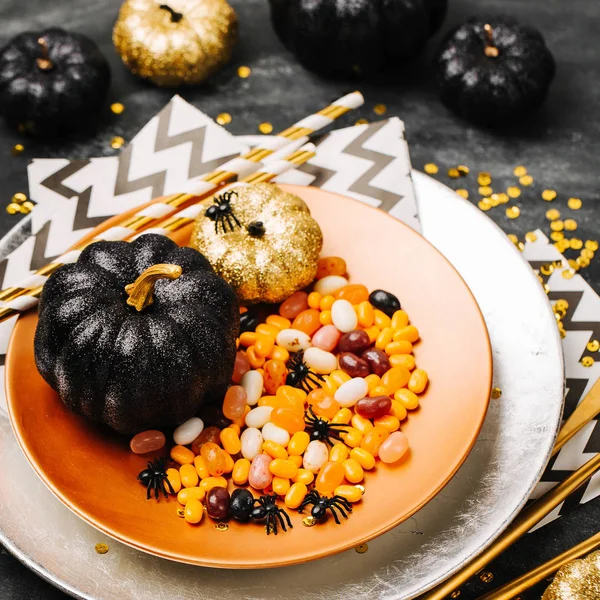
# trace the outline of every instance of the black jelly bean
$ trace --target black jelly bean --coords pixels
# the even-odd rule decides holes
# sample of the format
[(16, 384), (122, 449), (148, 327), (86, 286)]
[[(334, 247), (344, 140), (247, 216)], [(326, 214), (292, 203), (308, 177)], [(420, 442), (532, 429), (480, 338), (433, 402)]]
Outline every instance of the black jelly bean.
[(400, 310), (401, 306), (399, 299), (394, 295), (389, 292), (380, 289), (372, 291), (369, 296), (369, 300), (372, 305), (383, 312), (391, 318), (395, 311)]
[(254, 497), (251, 492), (243, 488), (238, 488), (232, 492), (230, 503), (230, 513), (232, 518), (242, 522), (250, 521), (252, 511), (254, 506)]
[(230, 514), (230, 496), (228, 491), (222, 487), (213, 487), (208, 493), (206, 497), (206, 502), (207, 514), (213, 519), (223, 521), (228, 519)]
[(252, 311), (249, 310), (240, 315), (240, 333), (249, 332), (253, 332), (260, 323), (260, 318)]

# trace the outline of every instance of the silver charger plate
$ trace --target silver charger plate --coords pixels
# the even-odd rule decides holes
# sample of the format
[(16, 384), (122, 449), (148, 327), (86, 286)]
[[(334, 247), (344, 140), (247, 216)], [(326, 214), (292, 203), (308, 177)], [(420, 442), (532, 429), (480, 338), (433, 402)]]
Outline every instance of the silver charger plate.
[[(175, 563), (140, 552), (113, 540), (85, 523), (61, 504), (34, 473), (16, 442), (6, 413), (0, 409), (0, 454), (3, 466), (0, 470), (0, 542), (34, 572), (74, 597), (97, 600), (153, 598), (157, 600), (269, 599), (284, 598), (290, 600), (380, 598), (404, 600), (414, 598), (454, 573), (491, 543), (506, 527), (528, 499), (546, 464), (561, 420), (564, 394), (562, 350), (554, 315), (537, 278), (506, 236), (490, 219), (446, 187), (421, 173), (413, 172), (424, 235), (453, 263), (473, 292), (484, 315), (492, 343), (494, 363), (494, 385), (502, 390), (501, 398), (492, 400), (482, 432), (468, 459), (448, 485), (416, 515), (383, 536), (369, 542), (366, 554), (351, 551), (293, 567), (248, 571), (210, 569)], [(0, 245), (5, 252), (28, 226), (27, 221)], [(109, 545), (109, 553), (99, 556), (93, 547), (99, 542)]]

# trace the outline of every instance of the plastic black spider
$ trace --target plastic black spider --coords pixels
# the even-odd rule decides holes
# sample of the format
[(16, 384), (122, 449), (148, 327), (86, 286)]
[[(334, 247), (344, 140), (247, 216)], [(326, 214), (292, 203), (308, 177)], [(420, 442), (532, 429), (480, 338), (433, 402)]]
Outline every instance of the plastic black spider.
[(255, 520), (261, 520), (266, 519), (265, 526), (268, 536), (272, 531), (276, 536), (278, 532), (278, 521), (284, 532), (287, 532), (286, 524), (293, 529), (293, 524), (285, 510), (278, 507), (276, 503), (277, 501), (277, 494), (266, 494), (255, 500), (258, 505), (252, 509), (251, 518)]
[(297, 511), (302, 513), (304, 508), (309, 504), (314, 504), (310, 514), (317, 520), (322, 521), (326, 516), (328, 508), (334, 518), (335, 522), (339, 525), (341, 523), (338, 517), (338, 510), (343, 517), (347, 519), (349, 514), (345, 511), (352, 512), (352, 508), (349, 502), (343, 497), (336, 495), (330, 498), (321, 496), (317, 490), (313, 489), (306, 496)]
[(233, 196), (238, 196), (234, 189), (223, 193), (213, 198), (214, 205), (209, 207), (204, 214), (215, 222), (215, 233), (218, 233), (219, 226), (221, 226), (222, 232), (227, 233), (227, 226), (232, 233), (236, 226), (241, 228), (241, 224), (234, 213), (230, 203)]
[(287, 365), (289, 372), (286, 378), (286, 385), (299, 388), (308, 393), (313, 389), (320, 386), (325, 380), (322, 375), (314, 372), (306, 365), (303, 359), (303, 352), (299, 351), (294, 354), (292, 358), (288, 361)]
[(316, 440), (325, 442), (333, 446), (336, 441), (343, 441), (340, 435), (342, 433), (349, 427), (345, 425), (333, 423), (319, 417), (315, 413), (310, 405), (305, 415), (305, 420), (307, 427), (307, 431), (310, 435), (311, 441)]
[(166, 468), (166, 461), (163, 456), (153, 461), (148, 462), (148, 468), (140, 472), (137, 477), (140, 482), (147, 487), (147, 499), (150, 499), (152, 490), (154, 490), (155, 499), (159, 499), (159, 492), (162, 491), (165, 497), (168, 498), (167, 487), (172, 494), (176, 493), (167, 477)]

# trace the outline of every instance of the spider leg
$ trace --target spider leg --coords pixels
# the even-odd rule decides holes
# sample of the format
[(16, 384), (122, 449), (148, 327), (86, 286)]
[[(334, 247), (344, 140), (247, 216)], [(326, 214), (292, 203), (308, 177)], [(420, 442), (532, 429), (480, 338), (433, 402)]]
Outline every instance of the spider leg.
[(276, 519), (278, 520), (284, 532), (288, 532), (284, 521), (281, 515), (281, 511), (279, 509), (274, 515), (274, 523)]
[(155, 499), (158, 499), (159, 497), (159, 487), (160, 479), (155, 478), (154, 480), (153, 478), (153, 483), (154, 495)]
[[(283, 514), (287, 523), (290, 528), (293, 528), (293, 525), (289, 516), (285, 510), (281, 509), (280, 510), (280, 514)], [(284, 527), (284, 532), (285, 530), (285, 525)]]
[(268, 536), (271, 532), (272, 529), (274, 533), (276, 536), (277, 534), (277, 525), (275, 521), (274, 520), (273, 514), (269, 512), (267, 515), (266, 520), (265, 528)]
[(219, 215), (217, 215), (214, 222), (215, 226), (215, 234), (218, 234), (218, 230), (219, 222), (220, 218)]
[(234, 213), (231, 213), (231, 215), (236, 224), (239, 228), (241, 228), (241, 224), (239, 220), (237, 218)]
[(230, 232), (233, 232), (234, 230), (234, 226), (232, 222), (231, 215), (232, 214), (227, 214), (226, 217), (226, 222), (229, 228)]
[(332, 498), (332, 502), (338, 505), (340, 505), (350, 512), (353, 510), (351, 504), (344, 498), (340, 496), (335, 496)]
[(336, 508), (334, 505), (330, 504), (328, 507), (335, 520), (336, 524), (341, 524), (335, 509)]
[(342, 506), (335, 502), (331, 502), (330, 505), (331, 507), (336, 509), (341, 513), (344, 518), (348, 519), (348, 515)]
[(152, 488), (152, 479), (150, 479), (147, 485), (147, 500), (150, 499)]
[(174, 488), (173, 488), (171, 483), (169, 479), (165, 474), (164, 478), (163, 478), (165, 483), (168, 488), (170, 493), (173, 494), (175, 494)]

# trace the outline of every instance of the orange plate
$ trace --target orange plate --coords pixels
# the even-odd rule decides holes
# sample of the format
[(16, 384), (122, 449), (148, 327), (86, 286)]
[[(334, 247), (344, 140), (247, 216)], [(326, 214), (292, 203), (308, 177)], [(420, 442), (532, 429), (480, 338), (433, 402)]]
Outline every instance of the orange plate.
[[(199, 526), (191, 526), (176, 516), (177, 500), (146, 501), (144, 488), (136, 480), (137, 473), (145, 467), (146, 458), (131, 454), (126, 441), (65, 410), (56, 393), (42, 380), (35, 367), (32, 342), (38, 316), (30, 313), (17, 321), (6, 360), (7, 398), (13, 427), (20, 444), (37, 473), (62, 502), (91, 525), (126, 544), (159, 556), (191, 564), (228, 568), (249, 568), (283, 566), (319, 558), (357, 546), (391, 529), (421, 508), (446, 484), (470, 452), (485, 417), (491, 384), (492, 364), (489, 340), (482, 315), (466, 284), (445, 258), (417, 233), (389, 215), (357, 201), (313, 188), (283, 186), (303, 197), (323, 229), (325, 242), (322, 255), (338, 255), (346, 258), (352, 281), (362, 283), (371, 289), (384, 288), (396, 294), (423, 336), (415, 350), (418, 365), (428, 371), (431, 381), (418, 411), (412, 412), (401, 428), (410, 439), (411, 453), (399, 464), (388, 466), (380, 463), (365, 479), (366, 494), (348, 520), (338, 527), (332, 520), (313, 528), (302, 526), (302, 516), (290, 510), (294, 528), (287, 533), (267, 536), (262, 525), (230, 522), (228, 531), (218, 531), (206, 516)], [(182, 245), (188, 241), (181, 234), (173, 238)]]

